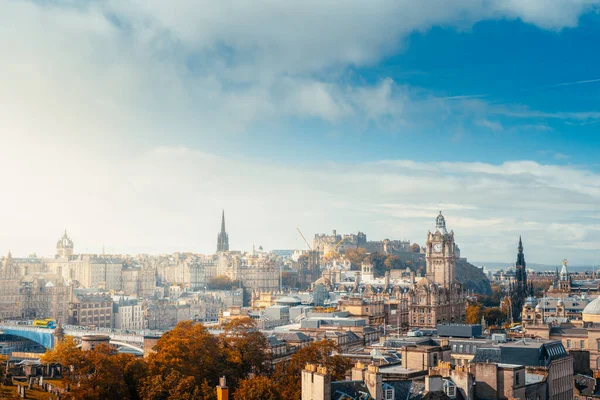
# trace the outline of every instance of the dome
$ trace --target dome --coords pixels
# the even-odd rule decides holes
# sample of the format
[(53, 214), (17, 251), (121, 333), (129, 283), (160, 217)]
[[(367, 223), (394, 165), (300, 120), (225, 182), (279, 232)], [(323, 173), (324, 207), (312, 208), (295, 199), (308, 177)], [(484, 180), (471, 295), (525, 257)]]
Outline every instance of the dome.
[(584, 322), (600, 322), (600, 298), (596, 298), (596, 299), (589, 303), (583, 310), (582, 314)]
[(564, 301), (561, 299), (559, 299), (557, 303), (557, 306), (564, 306)]
[(541, 305), (542, 304), (537, 304), (536, 308), (535, 306), (535, 311), (543, 311), (543, 309)]
[(537, 301), (536, 300), (533, 296), (528, 296), (525, 302), (525, 304), (530, 306), (533, 307), (537, 305)]
[(436, 230), (439, 231), (444, 234), (447, 234), (445, 219), (441, 212), (441, 210), (439, 214), (436, 218)]
[(301, 300), (299, 298), (290, 296), (286, 296), (288, 297), (283, 297), (276, 300), (276, 303), (279, 305), (297, 305), (301, 304)]

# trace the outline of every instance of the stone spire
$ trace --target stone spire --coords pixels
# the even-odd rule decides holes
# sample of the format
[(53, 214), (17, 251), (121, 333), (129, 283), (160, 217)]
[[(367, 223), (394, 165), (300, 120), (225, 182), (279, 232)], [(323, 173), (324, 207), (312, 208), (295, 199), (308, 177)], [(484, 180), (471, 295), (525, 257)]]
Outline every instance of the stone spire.
[(228, 236), (225, 229), (225, 224), (224, 209), (222, 213), (221, 230), (218, 235), (217, 242), (217, 252), (228, 251), (229, 251), (229, 247)]

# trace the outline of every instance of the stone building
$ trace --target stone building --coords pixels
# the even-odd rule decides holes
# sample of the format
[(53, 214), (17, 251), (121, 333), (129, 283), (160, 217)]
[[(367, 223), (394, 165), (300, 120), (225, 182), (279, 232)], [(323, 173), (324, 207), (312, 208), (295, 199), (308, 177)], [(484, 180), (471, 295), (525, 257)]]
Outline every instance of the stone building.
[(113, 326), (115, 329), (126, 330), (141, 330), (145, 328), (145, 321), (142, 304), (135, 299), (125, 299), (121, 298), (118, 302), (113, 302)]
[(10, 318), (19, 317), (20, 315), (21, 304), (20, 287), (21, 274), (9, 251), (8, 255), (2, 259), (0, 274), (0, 318)]
[(99, 292), (97, 293), (86, 291), (74, 290), (74, 295), (69, 305), (68, 324), (89, 327), (94, 327), (111, 328), (113, 320), (112, 316), (113, 306), (113, 302), (111, 298), (108, 294)]
[(118, 291), (122, 289), (122, 282), (121, 271), (123, 268), (123, 263), (121, 259), (114, 257), (90, 254), (80, 254), (46, 260), (44, 260), (50, 271), (57, 273), (61, 273), (68, 282), (72, 282), (82, 288), (90, 288), (112, 290)]
[(413, 327), (420, 327), (435, 328), (439, 323), (448, 322), (463, 322), (466, 314), (466, 293), (461, 284), (455, 280), (456, 260), (456, 248), (453, 231), (447, 232), (445, 220), (441, 212), (436, 219), (436, 227), (435, 232), (429, 232), (425, 247), (426, 268), (427, 273), (426, 277), (421, 279), (408, 291), (409, 324)]
[(123, 268), (121, 272), (122, 278), (122, 290), (127, 295), (132, 295), (141, 298), (147, 298), (153, 296), (156, 288), (156, 272), (155, 268), (148, 264), (143, 264), (143, 266)]
[(21, 317), (26, 319), (45, 318), (51, 318), (59, 322), (67, 322), (68, 318), (69, 304), (73, 296), (73, 290), (72, 286), (67, 284), (61, 275), (48, 273), (39, 273), (37, 274), (24, 276), (21, 280), (20, 293)]
[(573, 357), (569, 355), (560, 341), (545, 341), (522, 340), (514, 342), (507, 343), (491, 348), (479, 348), (470, 366), (476, 380), (476, 398), (495, 399), (515, 398), (524, 399), (545, 399), (568, 400), (573, 399)]

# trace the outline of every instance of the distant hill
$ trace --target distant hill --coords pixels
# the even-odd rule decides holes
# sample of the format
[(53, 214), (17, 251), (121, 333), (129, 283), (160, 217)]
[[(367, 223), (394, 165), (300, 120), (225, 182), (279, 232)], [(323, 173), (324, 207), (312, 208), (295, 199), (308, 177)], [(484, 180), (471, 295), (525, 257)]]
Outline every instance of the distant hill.
[[(514, 262), (508, 262), (504, 263), (500, 262), (483, 262), (475, 261), (471, 263), (479, 267), (484, 266), (488, 269), (496, 270), (497, 269), (505, 269), (508, 267), (514, 267)], [(558, 266), (559, 270), (562, 265), (558, 264), (551, 265), (531, 263), (527, 263), (527, 268), (536, 271), (555, 271)], [(571, 272), (580, 271), (596, 271), (600, 267), (591, 265), (583, 266), (575, 266), (569, 265), (568, 267)]]
[(464, 260), (458, 260), (456, 263), (456, 280), (463, 284), (464, 287), (469, 290), (473, 290), (477, 294), (491, 295), (492, 293), (490, 282), (487, 277), (480, 268)]

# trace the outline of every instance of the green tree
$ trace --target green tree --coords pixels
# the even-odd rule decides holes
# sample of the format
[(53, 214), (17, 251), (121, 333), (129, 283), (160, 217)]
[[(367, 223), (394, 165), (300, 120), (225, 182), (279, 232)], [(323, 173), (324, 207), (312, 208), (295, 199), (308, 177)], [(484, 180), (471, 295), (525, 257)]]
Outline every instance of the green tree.
[(392, 269), (401, 269), (403, 266), (402, 260), (398, 256), (394, 255), (390, 255), (385, 259), (384, 264), (386, 270), (388, 271)]
[(498, 307), (491, 307), (484, 310), (484, 314), (483, 314), (486, 320), (489, 325), (499, 325), (507, 319), (506, 313), (505, 313)]
[(377, 252), (373, 252), (375, 253), (370, 253), (368, 258), (369, 262), (373, 265), (373, 273), (375, 277), (380, 277), (384, 275), (386, 270), (385, 263), (387, 256), (383, 253)]

